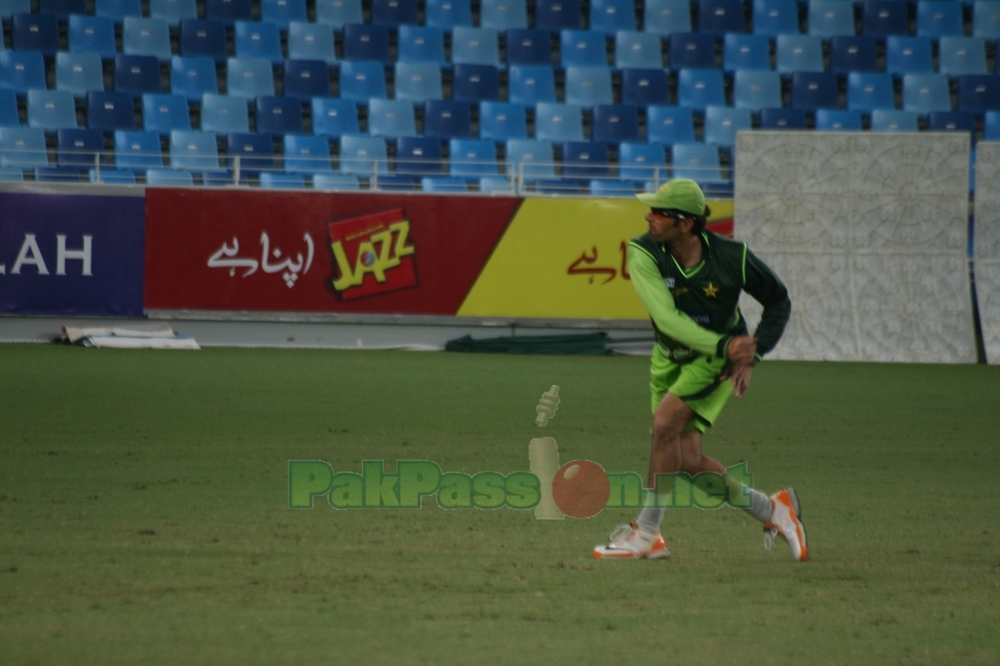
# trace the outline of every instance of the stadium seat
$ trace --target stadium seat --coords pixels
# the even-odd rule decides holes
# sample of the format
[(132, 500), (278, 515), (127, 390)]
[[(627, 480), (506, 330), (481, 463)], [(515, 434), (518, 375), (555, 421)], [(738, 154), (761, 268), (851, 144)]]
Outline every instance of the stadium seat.
[(31, 169), (48, 164), (44, 131), (40, 129), (27, 127), (9, 127), (0, 129), (0, 167), (8, 167), (26, 169)]
[(594, 179), (589, 182), (589, 192), (592, 196), (599, 197), (613, 197), (632, 198), (638, 190), (635, 182), (624, 180)]
[(895, 98), (892, 75), (885, 73), (873, 73), (853, 72), (848, 75), (847, 82), (847, 109), (869, 112), (879, 109), (895, 109)]
[(723, 148), (730, 149), (735, 145), (736, 133), (740, 130), (748, 130), (752, 128), (752, 121), (750, 109), (710, 106), (705, 109), (704, 134), (704, 143), (713, 144)]
[(539, 102), (556, 102), (555, 79), (553, 69), (548, 66), (540, 66), (521, 65), (509, 67), (509, 98), (511, 102), (532, 106)]
[(441, 28), (403, 25), (398, 28), (397, 62), (430, 63), (438, 65), (446, 65), (444, 42), (444, 32)]
[(830, 72), (793, 72), (791, 79), (791, 107), (813, 110), (823, 108), (839, 108), (837, 75)]
[(25, 53), (7, 50), (0, 52), (0, 89), (10, 90), (20, 95), (25, 95), (29, 89), (43, 89), (47, 88), (44, 58), (40, 52), (29, 52)]
[(269, 61), (273, 65), (277, 65), (283, 62), (283, 58), (280, 39), (280, 32), (278, 26), (270, 23), (251, 21), (236, 21), (234, 30), (235, 57), (241, 59), (261, 59)]
[(776, 39), (776, 71), (783, 74), (789, 74), (795, 72), (824, 72), (823, 45), (821, 38), (809, 35), (778, 35)]
[(907, 3), (896, 0), (863, 0), (861, 12), (861, 34), (879, 37), (887, 37), (891, 35), (897, 35), (904, 36), (909, 34), (909, 8)]
[(331, 27), (336, 32), (341, 32), (346, 24), (360, 24), (364, 22), (362, 4), (361, 0), (316, 0), (315, 9), (316, 23)]
[(150, 18), (163, 20), (171, 27), (177, 28), (182, 20), (187, 19), (198, 19), (198, 12), (196, 0), (150, 0)]
[(220, 170), (218, 150), (214, 133), (194, 131), (173, 131), (170, 136), (170, 168), (179, 168), (197, 172), (210, 171), (216, 171)]
[(953, 112), (932, 112), (928, 114), (928, 131), (947, 131), (968, 132), (973, 139), (975, 134), (975, 118), (973, 113), (961, 111)]
[(666, 163), (663, 145), (651, 143), (635, 143), (628, 142), (620, 144), (618, 161), (619, 165), (618, 175), (619, 179), (640, 182), (661, 182), (667, 179)]
[(146, 94), (142, 96), (143, 126), (145, 131), (159, 133), (165, 137), (175, 130), (192, 130), (187, 100), (179, 95)]
[(114, 89), (119, 92), (123, 92), (138, 96), (147, 93), (157, 94), (162, 92), (161, 88), (160, 65), (158, 60), (155, 56), (141, 55), (116, 55), (114, 62)]
[(249, 117), (247, 100), (241, 97), (213, 94), (204, 94), (201, 101), (201, 123), (200, 127), (202, 131), (220, 134), (249, 133)]
[(608, 67), (567, 67), (565, 74), (565, 103), (586, 106), (592, 106), (596, 104), (610, 104), (614, 103), (611, 71)]
[(418, 16), (418, 5), (417, 0), (372, 0), (371, 7), (371, 23), (395, 27), (404, 24), (415, 25), (419, 23)]
[(370, 176), (374, 173), (385, 175), (389, 174), (387, 151), (385, 140), (379, 137), (367, 136), (346, 135), (340, 138), (339, 169), (342, 173), (352, 173), (361, 176)]
[(424, 115), (423, 134), (444, 139), (472, 137), (470, 107), (469, 103), (450, 100), (429, 100), (424, 103)]
[(782, 95), (780, 75), (776, 72), (766, 71), (754, 71), (738, 70), (734, 73), (733, 98), (733, 106), (739, 109), (748, 109), (755, 113), (763, 108), (782, 106)]
[(104, 90), (104, 81), (101, 57), (95, 53), (77, 53), (59, 52), (56, 57), (55, 76), (57, 90), (67, 91), (78, 97), (83, 97), (91, 90)]
[(442, 159), (442, 151), (441, 140), (435, 137), (415, 136), (401, 136), (396, 139), (395, 146), (395, 173), (399, 174), (419, 176), (429, 176), (442, 175), (444, 171), (444, 163)]
[(360, 189), (360, 184), (358, 179), (355, 175), (329, 172), (330, 173), (318, 173), (314, 175), (312, 180), (313, 188), (318, 190), (337, 191), (355, 191)]
[(77, 128), (77, 121), (73, 94), (67, 91), (57, 90), (42, 90), (34, 89), (27, 92), (27, 111), (29, 127), (52, 131), (64, 128)]
[(552, 62), (551, 34), (546, 31), (531, 29), (512, 29), (507, 31), (505, 36), (506, 52), (506, 64), (511, 65), (543, 65), (550, 66)]
[(1000, 1), (996, 0), (977, 0), (973, 5), (972, 30), (972, 35), (976, 37), (980, 37), (992, 40), (1000, 39)]
[(556, 175), (555, 170), (553, 145), (550, 141), (542, 140), (530, 140), (512, 139), (506, 143), (506, 161), (512, 168), (514, 176), (524, 180), (547, 179), (554, 179)]
[(809, 0), (808, 7), (808, 34), (826, 39), (841, 36), (852, 36), (856, 34), (854, 4), (843, 0)]
[(44, 14), (51, 15), (64, 20), (71, 14), (87, 14), (86, 0), (39, 0), (38, 5), (38, 14)]
[(528, 29), (528, 19), (527, 4), (525, 0), (482, 0), (480, 6), (480, 27), (501, 31), (512, 29)]
[(188, 187), (193, 186), (193, 177), (191, 173), (180, 169), (175, 170), (169, 169), (150, 169), (146, 171), (146, 184), (151, 186), (168, 187)]
[(571, 141), (562, 144), (561, 174), (563, 178), (581, 179), (606, 178), (610, 176), (609, 155), (607, 144), (601, 142)]
[(663, 68), (662, 43), (660, 36), (652, 33), (620, 31), (615, 34), (615, 67), (619, 69), (630, 68)]
[(114, 132), (115, 163), (118, 168), (142, 171), (152, 168), (163, 168), (163, 159), (159, 135), (154, 132), (134, 131), (119, 131)]
[(484, 28), (457, 27), (452, 31), (451, 58), (453, 64), (470, 64), (500, 66), (499, 47), (499, 36), (496, 30)]
[(671, 150), (672, 162), (672, 178), (688, 178), (702, 184), (724, 182), (718, 148), (713, 144), (691, 143), (674, 144)]
[(24, 181), (24, 175), (22, 170), (19, 168), (4, 167), (0, 169), (0, 182), (20, 182)]
[[(98, 158), (104, 153), (104, 143), (103, 132), (95, 129), (73, 128), (57, 130), (57, 145), (56, 160), (58, 165), (64, 167), (83, 168), (94, 167), (97, 163)], [(107, 158), (102, 158), (100, 162), (107, 163)]]
[(419, 182), (416, 177), (405, 174), (386, 173), (388, 174), (376, 174), (368, 181), (369, 189), (379, 191), (417, 191), (419, 188)]
[(357, 105), (353, 100), (337, 98), (314, 98), (311, 103), (312, 113), (312, 128), (313, 134), (331, 137), (338, 137), (349, 134), (355, 135), (360, 134)]
[(32, 4), (31, 0), (0, 0), (0, 19), (9, 19), (15, 14), (20, 13), (29, 14), (32, 10)]
[(340, 66), (340, 97), (366, 104), (370, 98), (384, 99), (387, 97), (385, 71), (383, 63), (375, 61), (343, 61)]
[(466, 179), (457, 177), (442, 176), (436, 177), (422, 177), (420, 183), (421, 190), (426, 192), (443, 193), (463, 193), (468, 191), (468, 187)]
[(130, 16), (134, 16), (139, 17), (143, 16), (141, 0), (95, 0), (95, 16), (107, 18), (111, 19), (116, 25), (121, 25), (125, 17)]
[(885, 39), (885, 68), (887, 72), (897, 76), (908, 74), (927, 74), (934, 73), (932, 55), (931, 40), (927, 37), (913, 37), (891, 36)]
[(437, 64), (429, 62), (397, 62), (395, 66), (395, 99), (417, 102), (423, 102), (429, 99), (443, 99), (442, 76), (441, 68)]
[(510, 179), (505, 176), (485, 176), (478, 179), (478, 188), (481, 193), (493, 195), (510, 194), (514, 194), (514, 184)]
[(668, 90), (668, 79), (666, 71), (662, 69), (626, 69), (621, 71), (621, 89), (622, 103), (645, 107), (651, 105), (664, 105), (669, 103)]
[(699, 32), (721, 36), (727, 33), (745, 33), (744, 6), (741, 0), (698, 0)]
[(558, 32), (564, 29), (584, 29), (580, 0), (535, 0), (535, 28), (552, 32)]
[(327, 97), (331, 95), (329, 67), (326, 62), (319, 60), (290, 60), (284, 62), (283, 73), (284, 95), (308, 99), (314, 97)]
[(232, 26), (236, 21), (253, 21), (251, 0), (205, 0), (205, 18), (221, 20), (225, 22), (228, 26)]
[(630, 105), (609, 105), (601, 104), (593, 106), (591, 130), (593, 141), (618, 144), (624, 142), (640, 142), (639, 117), (637, 108)]
[(939, 50), (939, 72), (951, 76), (982, 74), (987, 74), (985, 39), (976, 37), (941, 37), (938, 42)]
[(591, 30), (603, 32), (610, 35), (618, 31), (637, 31), (636, 14), (636, 6), (633, 0), (589, 0), (589, 25)]
[(984, 128), (983, 139), (987, 141), (1000, 141), (1000, 111), (991, 111), (984, 114)]
[(449, 31), (455, 27), (469, 27), (473, 25), (470, 0), (427, 0), (425, 10), (425, 25)]
[(537, 104), (535, 108), (535, 138), (542, 140), (547, 140), (555, 142), (584, 141), (582, 109), (574, 104), (563, 104), (543, 102)]
[[(499, 73), (496, 67), (488, 65), (460, 64), (454, 66), (452, 86), (452, 99), (457, 101), (470, 102), (477, 102), (487, 100), (499, 100), (500, 95), (499, 80)], [(545, 67), (552, 80), (552, 88), (553, 102), (555, 94), (554, 78), (551, 68)], [(511, 68), (511, 78), (515, 68)]]
[(68, 47), (70, 53), (81, 54), (88, 53), (97, 55), (101, 58), (111, 60), (116, 54), (114, 23), (109, 17), (73, 15), (68, 19)]
[(134, 185), (136, 182), (134, 173), (130, 170), (114, 169), (89, 169), (88, 174), (89, 182), (118, 185)]
[(967, 75), (958, 77), (958, 110), (980, 114), (989, 111), (1000, 110), (1000, 75)]
[(385, 65), (392, 62), (389, 39), (389, 28), (383, 25), (361, 24), (348, 24), (344, 26), (343, 51), (343, 60), (352, 61), (375, 61)]
[(469, 178), (477, 178), (485, 176), (495, 176), (497, 172), (496, 148), (493, 140), (483, 139), (450, 139), (449, 144), (449, 173), (453, 176), (457, 176)]
[[(878, 72), (877, 50), (878, 46), (876, 37), (866, 36), (836, 36), (830, 39), (830, 71), (840, 74), (846, 74), (850, 72)], [(839, 3), (843, 0), (833, 0)]]
[(298, 97), (282, 96), (258, 96), (255, 101), (255, 109), (256, 129), (258, 133), (278, 135), (283, 134), (301, 134), (303, 130), (303, 118), (301, 101)]
[(760, 110), (760, 122), (759, 129), (766, 130), (803, 130), (807, 128), (806, 119), (806, 111), (802, 109), (786, 108), (765, 108)]
[(92, 91), (87, 94), (87, 124), (89, 128), (106, 131), (125, 130), (135, 130), (134, 107), (133, 95), (126, 93), (116, 92)]
[(936, 39), (947, 36), (964, 36), (962, 3), (953, 1), (929, 0), (919, 0), (916, 4), (916, 35), (929, 37)]
[(905, 74), (903, 78), (903, 110), (926, 114), (936, 111), (952, 111), (948, 77), (943, 74)]
[(691, 4), (686, 0), (648, 0), (643, 3), (644, 31), (665, 37), (675, 32), (692, 32)]
[(274, 24), (283, 30), (288, 30), (292, 22), (308, 22), (306, 0), (261, 0), (261, 21)]
[[(34, 180), (37, 182), (54, 183), (79, 182), (81, 177), (81, 169), (56, 166), (46, 166), (44, 167), (36, 167), (34, 170)], [(92, 178), (91, 182), (96, 182)]]
[(689, 107), (696, 110), (702, 111), (708, 106), (725, 106), (726, 102), (723, 75), (721, 70), (685, 70), (678, 72), (677, 97), (678, 106)]
[(511, 139), (528, 139), (528, 135), (526, 119), (526, 107), (521, 104), (485, 101), (479, 105), (479, 134), (482, 139), (491, 139), (502, 144)]
[(371, 136), (382, 136), (392, 138), (403, 136), (417, 136), (414, 108), (413, 102), (404, 100), (371, 99), (369, 103), (368, 116), (368, 131)]
[(334, 36), (332, 28), (321, 23), (313, 23), (294, 21), (289, 24), (288, 31), (287, 47), (289, 59), (298, 60), (319, 60), (331, 65), (337, 61)]
[(220, 64), (225, 62), (228, 56), (227, 52), (225, 23), (218, 20), (201, 20), (193, 18), (181, 19), (179, 45), (180, 55), (186, 57), (208, 57)]
[(782, 34), (800, 34), (800, 30), (798, 14), (798, 6), (796, 0), (752, 0), (752, 26), (754, 34), (772, 37)]
[(11, 43), (13, 51), (22, 52), (37, 52), (48, 57), (54, 57), (60, 48), (59, 31), (59, 21), (54, 15), (42, 14), (14, 14), (11, 20)]
[(16, 127), (20, 125), (16, 94), (12, 90), (0, 89), (0, 127)]
[(670, 68), (674, 70), (689, 69), (716, 69), (716, 52), (715, 37), (709, 34), (693, 33), (673, 33), (668, 39), (668, 44)]
[(158, 19), (150, 18), (126, 17), (123, 24), (122, 43), (122, 52), (127, 55), (138, 56), (151, 56), (160, 61), (168, 61), (172, 56), (168, 22)]
[(563, 67), (576, 66), (586, 67), (591, 66), (608, 67), (606, 39), (604, 33), (587, 30), (562, 30), (560, 34), (560, 60)]
[(265, 59), (252, 59), (230, 58), (227, 62), (227, 94), (252, 99), (263, 95), (274, 96), (275, 90), (272, 63)]
[(257, 178), (262, 171), (271, 171), (276, 168), (273, 144), (270, 136), (261, 134), (241, 132), (228, 133), (226, 138), (227, 148), (227, 168)]
[(815, 129), (818, 131), (860, 131), (862, 128), (862, 123), (861, 112), (854, 110), (824, 109), (818, 109), (815, 115)]
[(683, 107), (665, 106), (650, 106), (647, 110), (647, 139), (649, 143), (670, 146), (680, 143), (695, 143), (694, 121), (692, 109)]
[(725, 36), (723, 42), (723, 69), (727, 72), (733, 72), (737, 70), (750, 71), (771, 71), (770, 40), (767, 36), (730, 33)]
[(260, 187), (270, 189), (305, 189), (305, 179), (302, 174), (294, 173), (268, 172), (262, 172), (260, 175)]
[(905, 111), (890, 109), (877, 109), (872, 112), (871, 117), (870, 130), (882, 132), (906, 132), (910, 131), (914, 132), (918, 131), (918, 114), (911, 111)]
[(172, 93), (180, 95), (191, 101), (200, 100), (204, 94), (218, 94), (219, 90), (215, 64), (210, 57), (174, 57), (171, 61), (170, 77)]

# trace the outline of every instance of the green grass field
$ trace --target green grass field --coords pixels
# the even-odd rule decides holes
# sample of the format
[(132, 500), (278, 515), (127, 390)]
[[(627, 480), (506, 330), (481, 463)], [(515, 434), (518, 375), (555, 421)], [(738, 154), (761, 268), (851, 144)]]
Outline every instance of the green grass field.
[[(770, 492), (787, 484), (799, 489), (813, 560), (794, 563), (782, 541), (766, 553), (759, 524), (739, 510), (668, 510), (663, 530), (674, 554), (668, 561), (593, 561), (589, 549), (635, 512), (607, 510), (590, 519), (537, 522), (530, 511), (441, 510), (431, 498), (421, 510), (335, 510), (322, 501), (309, 511), (288, 509), (287, 460), (322, 458), (339, 471), (360, 472), (363, 459), (430, 459), (447, 471), (528, 470), (528, 441), (543, 434), (557, 438), (562, 460), (590, 458), (611, 471), (645, 471), (648, 452), (647, 358), (521, 357), (424, 353), (209, 349), (198, 352), (123, 351), (35, 345), (0, 345), (0, 664), (150, 664), (413, 664), (514, 663), (520, 664), (997, 663), (1000, 658), (1000, 367), (772, 362), (759, 366), (746, 399), (732, 401), (704, 442), (707, 451), (728, 465), (747, 460), (757, 486)], [(552, 383), (561, 386), (559, 412), (544, 430), (534, 425), (534, 405)]]

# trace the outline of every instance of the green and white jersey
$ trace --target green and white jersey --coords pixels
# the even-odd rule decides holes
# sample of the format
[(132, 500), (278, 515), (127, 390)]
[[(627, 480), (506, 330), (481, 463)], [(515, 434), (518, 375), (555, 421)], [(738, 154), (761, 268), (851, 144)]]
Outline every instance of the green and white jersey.
[(696, 267), (683, 268), (664, 245), (655, 243), (648, 233), (632, 240), (627, 249), (628, 268), (633, 285), (650, 314), (660, 346), (676, 360), (701, 354), (724, 357), (726, 345), (732, 337), (747, 334), (747, 326), (738, 306), (739, 294), (744, 290), (765, 307), (756, 333), (759, 357), (771, 351), (780, 339), (789, 316), (791, 307), (786, 288), (777, 276), (742, 243), (705, 231), (702, 235), (702, 260)]

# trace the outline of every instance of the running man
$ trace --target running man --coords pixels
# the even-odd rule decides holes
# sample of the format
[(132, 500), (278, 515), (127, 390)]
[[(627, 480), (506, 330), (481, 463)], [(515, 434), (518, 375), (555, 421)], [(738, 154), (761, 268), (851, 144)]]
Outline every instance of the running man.
[[(627, 258), (632, 284), (649, 313), (657, 336), (650, 361), (653, 420), (648, 487), (665, 496), (672, 489), (673, 475), (713, 472), (723, 476), (731, 497), (750, 495), (753, 504), (744, 510), (763, 523), (767, 549), (778, 535), (787, 542), (796, 561), (808, 560), (805, 530), (796, 493), (789, 487), (769, 497), (727, 474), (724, 465), (701, 453), (702, 434), (713, 424), (731, 394), (742, 397), (750, 384), (753, 367), (778, 343), (789, 317), (791, 305), (785, 286), (775, 274), (742, 243), (705, 231), (706, 218), (710, 213), (700, 187), (693, 180), (677, 179), (662, 186), (657, 192), (636, 195), (651, 211), (645, 216), (649, 232), (629, 242)], [(594, 547), (594, 558), (665, 558), (671, 554), (659, 530), (666, 509), (649, 505), (641, 510), (636, 521), (615, 531), (609, 544)], [(742, 290), (763, 304), (763, 315), (754, 336), (750, 336), (737, 303)]]

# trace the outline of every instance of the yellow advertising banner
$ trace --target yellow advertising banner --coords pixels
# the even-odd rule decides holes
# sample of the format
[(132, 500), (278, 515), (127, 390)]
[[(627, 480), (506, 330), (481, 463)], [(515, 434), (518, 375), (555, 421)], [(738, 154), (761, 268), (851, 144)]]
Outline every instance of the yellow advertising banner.
[[(649, 208), (634, 199), (560, 199), (526, 198), (459, 310), (459, 316), (596, 319), (647, 319), (646, 310), (632, 288), (625, 259), (627, 242), (647, 231), (644, 217)], [(712, 212), (711, 221), (732, 220), (733, 201), (709, 201)]]

